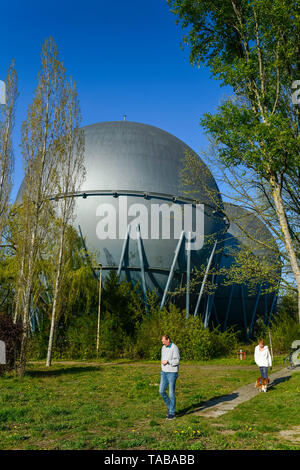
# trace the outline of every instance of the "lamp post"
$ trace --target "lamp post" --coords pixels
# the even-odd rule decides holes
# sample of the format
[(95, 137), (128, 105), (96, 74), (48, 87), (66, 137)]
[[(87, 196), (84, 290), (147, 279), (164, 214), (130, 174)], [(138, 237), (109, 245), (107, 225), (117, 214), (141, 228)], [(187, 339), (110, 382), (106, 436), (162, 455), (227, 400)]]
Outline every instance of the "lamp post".
[(101, 305), (101, 300), (102, 282), (102, 264), (99, 264), (99, 288), (98, 307), (98, 313), (97, 332), (97, 339), (96, 346), (97, 358), (99, 357), (99, 353), (100, 337), (100, 323)]

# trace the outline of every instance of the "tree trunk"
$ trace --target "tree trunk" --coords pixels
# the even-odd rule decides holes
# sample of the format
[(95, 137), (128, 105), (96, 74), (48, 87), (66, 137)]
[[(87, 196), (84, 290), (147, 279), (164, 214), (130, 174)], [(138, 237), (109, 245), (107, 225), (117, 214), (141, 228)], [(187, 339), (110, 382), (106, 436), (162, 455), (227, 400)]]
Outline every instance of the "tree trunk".
[(21, 346), (20, 361), (18, 371), (20, 377), (24, 376), (25, 372), (27, 356), (27, 347), (29, 331), (29, 321), (30, 305), (32, 289), (33, 275), (33, 262), (35, 239), (36, 239), (34, 230), (31, 239), (31, 244), (29, 253), (28, 258), (28, 265), (27, 280), (24, 292), (24, 303), (22, 316), (23, 320), (23, 332)]
[(295, 278), (297, 286), (298, 294), (298, 319), (300, 324), (300, 268), (298, 264), (297, 257), (293, 245), (287, 221), (282, 199), (280, 186), (277, 181), (272, 177), (270, 181), (271, 183), (273, 196), (277, 214), (281, 229), (286, 250), (290, 260), (291, 267), (293, 271)]
[(18, 317), (20, 313), (20, 309), (22, 292), (22, 283), (24, 271), (24, 256), (22, 256), (21, 267), (21, 268), (19, 276), (19, 286), (17, 291), (16, 300), (15, 310), (14, 315), (13, 322), (16, 324)]
[(23, 316), (23, 329), (21, 345), (21, 350), (19, 364), (17, 368), (17, 372), (20, 377), (23, 377), (25, 374), (26, 365), (27, 351), (28, 338), (29, 330), (29, 321), (27, 321)]
[(46, 363), (46, 367), (51, 367), (51, 361), (52, 351), (54, 336), (56, 316), (57, 309), (57, 305), (59, 290), (61, 276), (62, 264), (63, 251), (64, 235), (64, 226), (62, 229), (60, 241), (59, 254), (57, 272), (56, 276), (54, 293), (53, 300), (51, 319), (51, 325), (50, 329), (48, 347)]

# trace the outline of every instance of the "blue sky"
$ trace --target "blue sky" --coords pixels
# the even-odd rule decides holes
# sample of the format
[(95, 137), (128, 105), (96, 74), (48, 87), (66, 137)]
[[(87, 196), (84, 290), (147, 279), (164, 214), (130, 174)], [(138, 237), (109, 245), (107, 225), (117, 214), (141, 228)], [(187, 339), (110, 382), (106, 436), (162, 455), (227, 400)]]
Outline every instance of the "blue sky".
[(77, 83), (82, 114), (82, 126), (102, 121), (121, 120), (126, 113), (127, 120), (150, 124), (161, 128), (180, 138), (198, 152), (208, 144), (199, 123), (204, 112), (214, 112), (226, 91), (219, 83), (211, 78), (208, 70), (192, 67), (189, 62), (189, 50), (180, 48), (183, 33), (181, 27), (175, 24), (175, 18), (165, 0), (117, 0), (109, 2), (102, 0), (87, 0), (83, 2), (66, 0), (45, 2), (34, 0), (1, 3), (0, 56), (0, 79), (3, 79), (12, 58), (16, 61), (20, 95), (17, 105), (15, 132), (15, 172), (12, 199), (14, 199), (23, 176), (22, 161), (19, 147), (21, 122), (26, 118), (27, 108), (31, 101), (37, 82), (37, 76), (40, 65), (40, 50), (43, 40), (51, 35), (56, 42), (68, 73)]

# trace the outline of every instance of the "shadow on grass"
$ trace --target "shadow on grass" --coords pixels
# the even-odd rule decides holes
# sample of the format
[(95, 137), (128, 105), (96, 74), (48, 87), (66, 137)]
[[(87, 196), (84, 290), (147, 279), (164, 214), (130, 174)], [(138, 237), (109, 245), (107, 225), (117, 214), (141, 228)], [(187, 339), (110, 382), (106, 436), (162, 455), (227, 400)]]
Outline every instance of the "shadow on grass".
[(186, 415), (195, 413), (214, 406), (220, 403), (228, 402), (233, 400), (237, 398), (239, 394), (235, 392), (234, 393), (223, 395), (217, 397), (213, 397), (213, 398), (205, 402), (200, 402), (196, 404), (192, 404), (192, 405), (182, 410), (177, 413), (178, 417), (180, 417)]
[(268, 388), (272, 388), (277, 385), (279, 384), (287, 381), (290, 380), (291, 376), (289, 375), (287, 376), (279, 377), (279, 378), (272, 380), (273, 381), (269, 384)]
[[(235, 400), (239, 395), (238, 391), (233, 393), (216, 397), (215, 397), (205, 402), (200, 402), (196, 404), (193, 404), (187, 408), (183, 409), (177, 413), (178, 417), (182, 417), (182, 416), (199, 412), (212, 407), (220, 403), (229, 402)], [(290, 380), (291, 376), (287, 374), (287, 376), (280, 377), (275, 379), (269, 384), (268, 388), (272, 388), (286, 381)]]
[[(137, 361), (130, 361), (116, 362), (111, 362), (101, 363), (93, 365), (83, 365), (81, 366), (79, 362), (78, 365), (71, 365), (65, 364), (53, 363), (52, 367), (48, 369), (44, 364), (43, 369), (34, 370), (26, 369), (26, 376), (37, 377), (57, 376), (67, 374), (74, 374), (87, 372), (98, 371), (107, 366), (112, 367), (122, 365), (132, 364)], [(29, 364), (34, 364), (33, 362)], [(59, 367), (58, 369), (55, 367)]]
[(98, 367), (91, 366), (79, 367), (75, 366), (73, 367), (66, 367), (57, 369), (37, 370), (28, 370), (26, 371), (26, 375), (32, 377), (47, 377), (58, 376), (68, 374), (75, 374), (95, 371), (99, 371), (101, 367), (97, 366)]

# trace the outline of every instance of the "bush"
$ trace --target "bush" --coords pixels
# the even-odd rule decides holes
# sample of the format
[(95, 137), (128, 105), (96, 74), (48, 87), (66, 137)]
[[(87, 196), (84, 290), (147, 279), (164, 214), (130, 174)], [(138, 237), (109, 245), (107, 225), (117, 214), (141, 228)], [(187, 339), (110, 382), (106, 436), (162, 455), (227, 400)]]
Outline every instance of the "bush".
[(281, 297), (278, 306), (278, 310), (271, 323), (270, 328), (273, 351), (276, 354), (287, 354), (289, 353), (292, 342), (300, 339), (300, 326), (297, 313), (297, 296), (287, 295)]
[(28, 358), (35, 360), (40, 360), (44, 359), (47, 355), (48, 343), (49, 336), (50, 322), (48, 318), (40, 320), (39, 327), (29, 338), (28, 345)]
[(100, 355), (109, 358), (132, 357), (135, 355), (135, 337), (144, 314), (144, 308), (142, 298), (139, 291), (139, 284), (133, 287), (129, 282), (125, 280), (121, 281), (115, 272), (111, 271), (104, 284), (103, 294), (101, 328), (100, 335)]
[(17, 361), (20, 355), (21, 348), (22, 334), (23, 330), (21, 326), (13, 322), (12, 318), (8, 315), (0, 313), (0, 340), (5, 341), (6, 351), (6, 364), (1, 366), (0, 372), (4, 370), (11, 370), (15, 368), (17, 364)]
[(274, 354), (285, 354), (289, 353), (290, 348), (293, 341), (300, 339), (300, 323), (287, 313), (285, 312), (276, 317), (271, 324), (271, 335), (273, 350)]
[[(134, 351), (135, 334), (144, 313), (140, 296), (138, 292), (138, 285), (132, 289), (130, 282), (120, 280), (115, 272), (110, 272), (104, 283), (102, 293), (100, 328), (100, 356), (109, 358), (128, 357), (133, 357)], [(52, 359), (78, 359), (84, 360), (96, 357), (96, 345), (98, 310), (98, 284), (92, 284), (90, 295), (93, 300), (86, 309), (82, 311), (83, 305), (87, 301), (86, 297), (78, 299), (78, 303), (74, 303), (72, 311), (64, 312), (60, 317), (56, 326)], [(35, 359), (44, 359), (47, 354), (50, 325), (49, 315), (45, 314), (39, 323), (39, 327), (30, 339), (30, 358)], [(95, 287), (94, 296), (92, 291)]]
[[(190, 316), (186, 319), (186, 314), (172, 303), (166, 308), (160, 309), (159, 298), (156, 291), (149, 292), (147, 298), (147, 309), (146, 312), (138, 283), (133, 289), (129, 282), (119, 279), (115, 272), (111, 272), (105, 280), (102, 293), (100, 332), (100, 357), (111, 359), (118, 358), (138, 358), (154, 360), (159, 360), (161, 352), (161, 334), (168, 334), (179, 348), (182, 360), (208, 360), (212, 358), (229, 355), (236, 350), (237, 334), (230, 329), (223, 333), (217, 328), (210, 330), (204, 326), (200, 317)], [(96, 357), (97, 311), (96, 303), (91, 310), (82, 312), (74, 310), (72, 315), (62, 315), (57, 325), (53, 353), (53, 359), (88, 359)], [(46, 314), (44, 320), (40, 322), (40, 330), (31, 337), (31, 358), (38, 359), (46, 357), (50, 324), (49, 318)]]
[(79, 359), (83, 360), (90, 359), (96, 356), (96, 343), (97, 321), (96, 315), (85, 315), (80, 317), (79, 317), (73, 322), (69, 326), (62, 338), (61, 345), (57, 341), (53, 353), (53, 359)]
[(235, 331), (233, 327), (230, 327), (225, 332), (221, 332), (218, 327), (211, 331), (210, 335), (211, 339), (211, 343), (214, 357), (222, 357), (230, 355), (237, 350), (238, 344), (238, 332)]
[(177, 345), (180, 351), (181, 359), (186, 360), (208, 360), (214, 357), (231, 354), (236, 347), (237, 341), (235, 333), (231, 330), (222, 334), (217, 328), (212, 331), (204, 327), (202, 320), (198, 317), (190, 316), (186, 319), (185, 312), (181, 311), (171, 303), (168, 309), (164, 308), (161, 311), (157, 305), (156, 311), (152, 305), (151, 314), (145, 317), (138, 331), (136, 342), (136, 355), (142, 358), (154, 360), (159, 360), (161, 352), (161, 335), (168, 334), (173, 342)]

